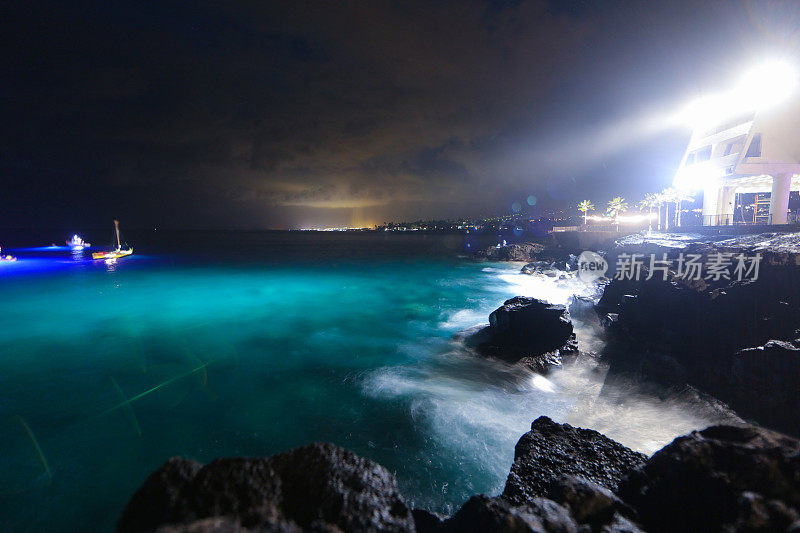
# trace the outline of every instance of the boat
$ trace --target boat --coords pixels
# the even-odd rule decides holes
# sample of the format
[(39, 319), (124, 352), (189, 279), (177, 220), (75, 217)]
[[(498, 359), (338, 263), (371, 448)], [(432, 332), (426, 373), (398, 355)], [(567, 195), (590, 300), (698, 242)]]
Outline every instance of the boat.
[[(8, 255), (3, 256), (0, 252), (0, 262), (10, 262), (15, 261), (18, 259), (14, 256)], [(2, 249), (0, 246), (0, 251), (1, 253)]]
[(74, 250), (82, 250), (85, 248), (90, 247), (90, 243), (85, 242), (81, 237), (76, 234), (70, 239), (65, 242), (67, 246)]
[(132, 247), (123, 248), (120, 240), (119, 221), (114, 219), (116, 239), (116, 246), (113, 250), (97, 252), (92, 253), (92, 258), (95, 260), (99, 260), (114, 261), (119, 258), (132, 255), (133, 251)]

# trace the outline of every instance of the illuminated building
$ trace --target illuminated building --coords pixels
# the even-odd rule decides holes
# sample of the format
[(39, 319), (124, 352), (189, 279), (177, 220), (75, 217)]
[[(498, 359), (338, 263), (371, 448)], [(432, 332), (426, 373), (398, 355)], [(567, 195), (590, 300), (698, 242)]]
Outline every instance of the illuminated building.
[[(675, 188), (703, 191), (702, 225), (732, 225), (737, 204), (737, 195), (741, 193), (758, 193), (756, 205), (759, 197), (763, 199), (763, 214), (759, 219), (759, 206), (755, 206), (755, 212), (745, 222), (753, 223), (786, 224), (790, 191), (800, 191), (800, 96), (794, 91), (796, 76), (794, 70), (779, 62), (771, 62), (748, 73), (739, 85), (727, 93), (704, 98), (689, 106), (682, 114), (681, 119), (695, 128), (674, 180)], [(769, 210), (766, 212), (766, 198), (769, 192)]]

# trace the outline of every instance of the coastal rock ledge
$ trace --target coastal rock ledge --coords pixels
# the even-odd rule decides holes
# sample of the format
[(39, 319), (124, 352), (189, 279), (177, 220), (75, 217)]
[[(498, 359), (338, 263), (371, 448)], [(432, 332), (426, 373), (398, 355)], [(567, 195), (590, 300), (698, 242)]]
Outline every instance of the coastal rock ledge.
[(696, 531), (782, 531), (793, 533), (800, 531), (800, 440), (755, 426), (714, 426), (676, 439), (649, 459), (596, 432), (554, 422), (540, 416), (516, 446), (515, 461), (502, 496), (474, 495), (449, 519), (421, 509), (410, 509), (398, 491), (394, 476), (378, 464), (331, 444), (313, 444), (268, 458), (221, 458), (206, 465), (175, 457), (151, 474), (131, 499), (118, 521), (118, 532), (201, 533), (250, 532), (376, 532), (441, 533), (474, 532), (618, 533)]

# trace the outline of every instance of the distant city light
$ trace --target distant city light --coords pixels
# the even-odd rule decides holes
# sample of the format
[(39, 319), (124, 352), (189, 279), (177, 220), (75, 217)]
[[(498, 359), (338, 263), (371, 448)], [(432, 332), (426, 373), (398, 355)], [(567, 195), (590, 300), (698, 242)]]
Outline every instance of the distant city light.
[(760, 111), (773, 107), (788, 98), (796, 88), (798, 81), (797, 71), (787, 62), (780, 60), (770, 60), (748, 71), (734, 88), (726, 92), (704, 96), (691, 103), (679, 112), (675, 118), (679, 122), (696, 128), (710, 126), (717, 124), (742, 113)]

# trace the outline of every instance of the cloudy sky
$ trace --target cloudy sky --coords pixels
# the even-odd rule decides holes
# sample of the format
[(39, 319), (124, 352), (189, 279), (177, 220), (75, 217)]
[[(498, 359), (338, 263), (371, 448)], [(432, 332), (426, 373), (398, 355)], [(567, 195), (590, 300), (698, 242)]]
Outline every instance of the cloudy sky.
[(138, 227), (277, 228), (375, 224), (387, 220), (501, 214), (533, 195), (538, 209), (571, 205), (586, 197), (600, 204), (618, 193), (633, 199), (668, 186), (690, 132), (668, 123), (669, 115), (693, 97), (733, 82), (742, 67), (776, 54), (796, 62), (800, 54), (800, 2), (756, 1), (440, 1), (287, 2), (105, 1), (20, 2), (0, 8), (6, 29), (0, 35), (4, 58), (1, 66), (0, 227), (36, 225), (99, 225), (116, 216)]

